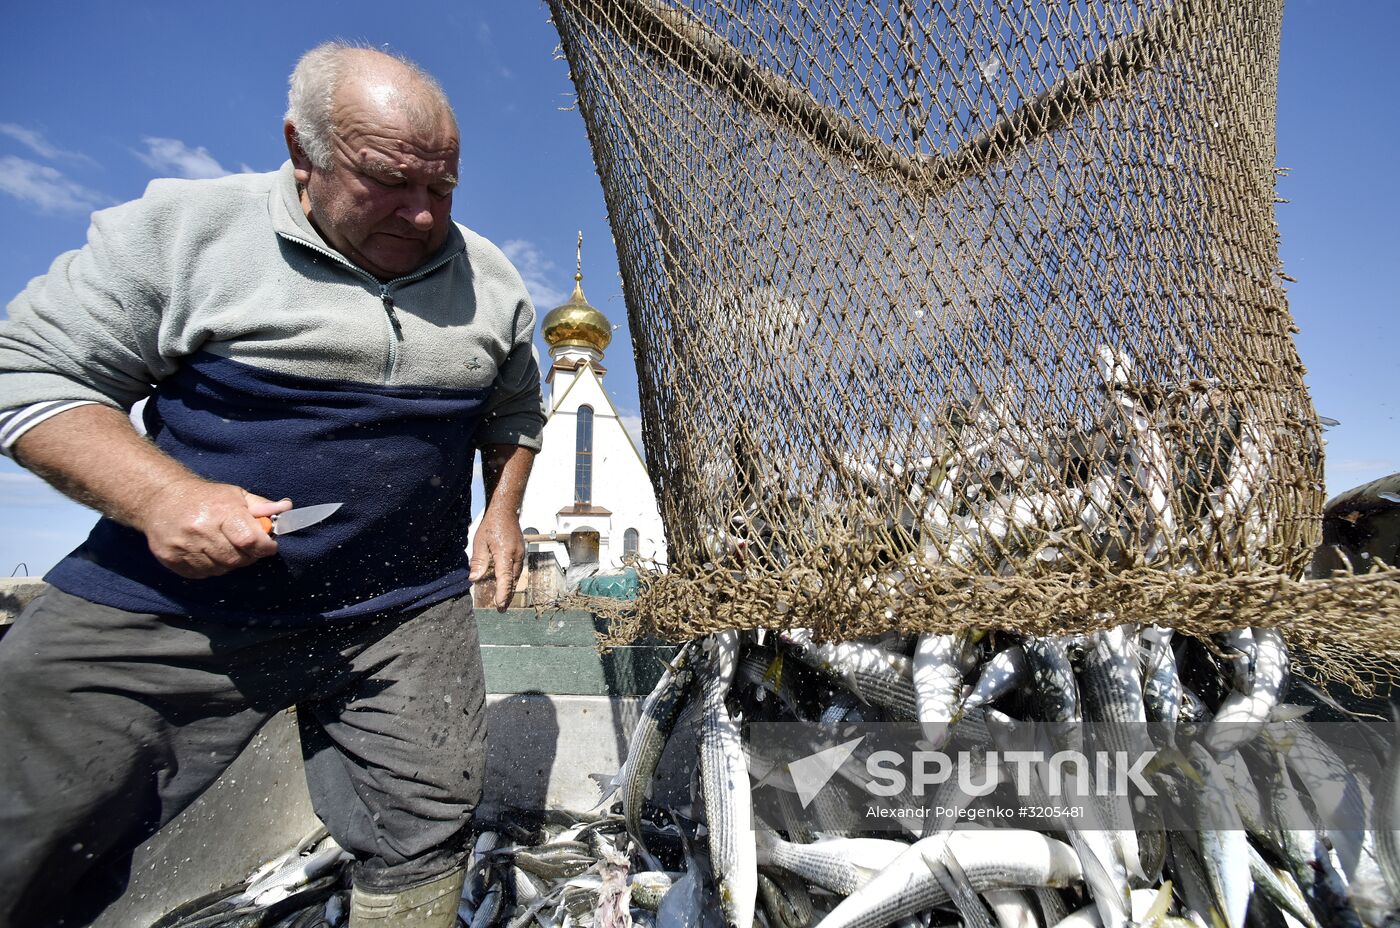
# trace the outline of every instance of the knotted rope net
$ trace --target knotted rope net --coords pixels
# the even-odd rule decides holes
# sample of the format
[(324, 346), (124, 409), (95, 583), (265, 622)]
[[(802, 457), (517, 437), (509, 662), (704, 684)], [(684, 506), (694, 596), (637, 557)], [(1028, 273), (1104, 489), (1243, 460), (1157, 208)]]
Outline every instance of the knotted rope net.
[(989, 626), (1055, 634), (1136, 620), (1201, 634), (1248, 625), (1280, 626), (1332, 676), (1355, 684), (1400, 654), (1400, 587), (1394, 572), (1304, 583), (1323, 504), (1320, 433), (1291, 334), (1274, 214), (1280, 0), (942, 0), (818, 3), (807, 0), (549, 0), (589, 132), (613, 227), (636, 354), (647, 459), (669, 538), (669, 569), (647, 580), (639, 603), (613, 630), (617, 640), (644, 633), (679, 639), (725, 627), (810, 626), (822, 637)]

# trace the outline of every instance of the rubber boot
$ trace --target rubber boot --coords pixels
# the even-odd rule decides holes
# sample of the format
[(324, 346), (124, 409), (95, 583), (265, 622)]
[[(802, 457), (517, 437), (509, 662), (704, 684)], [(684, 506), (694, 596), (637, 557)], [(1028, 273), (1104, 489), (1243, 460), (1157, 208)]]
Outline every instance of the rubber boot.
[(354, 886), (351, 896), (349, 928), (456, 928), (458, 921), (457, 914), (466, 874), (465, 868), (459, 868), (429, 882), (396, 892), (372, 892)]

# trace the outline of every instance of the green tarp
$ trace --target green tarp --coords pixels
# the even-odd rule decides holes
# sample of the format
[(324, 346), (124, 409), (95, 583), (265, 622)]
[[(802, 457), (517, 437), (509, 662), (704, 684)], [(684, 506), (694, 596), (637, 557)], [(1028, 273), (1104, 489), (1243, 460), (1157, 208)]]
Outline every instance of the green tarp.
[(589, 596), (628, 600), (637, 599), (639, 584), (637, 571), (632, 568), (625, 568), (619, 572), (599, 574), (581, 580), (578, 589), (579, 593)]

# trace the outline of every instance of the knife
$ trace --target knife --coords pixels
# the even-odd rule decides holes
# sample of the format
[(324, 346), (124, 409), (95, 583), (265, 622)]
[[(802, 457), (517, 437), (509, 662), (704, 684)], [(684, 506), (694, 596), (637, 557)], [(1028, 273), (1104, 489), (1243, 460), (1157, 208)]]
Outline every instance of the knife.
[(292, 509), (269, 517), (257, 517), (256, 520), (266, 533), (279, 536), (294, 532), (318, 523), (336, 512), (343, 504), (339, 502)]

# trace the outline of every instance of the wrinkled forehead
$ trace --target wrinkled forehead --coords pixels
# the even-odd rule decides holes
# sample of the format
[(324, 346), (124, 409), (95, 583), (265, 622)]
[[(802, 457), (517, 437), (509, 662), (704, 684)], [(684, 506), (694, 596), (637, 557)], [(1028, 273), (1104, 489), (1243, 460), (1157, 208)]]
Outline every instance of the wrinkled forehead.
[(402, 132), (380, 127), (354, 128), (336, 132), (337, 143), (347, 161), (360, 167), (372, 168), (378, 165), (400, 167), (433, 173), (456, 173), (460, 151), (454, 134), (445, 138), (424, 135), (420, 133)]
[(455, 170), (459, 149), (458, 129), (450, 111), (443, 107), (436, 96), (418, 87), (385, 80), (346, 81), (338, 93), (332, 115), (336, 136), (362, 161), (361, 151), (366, 149), (381, 157), (402, 156), (425, 162), (447, 162), (449, 170)]

